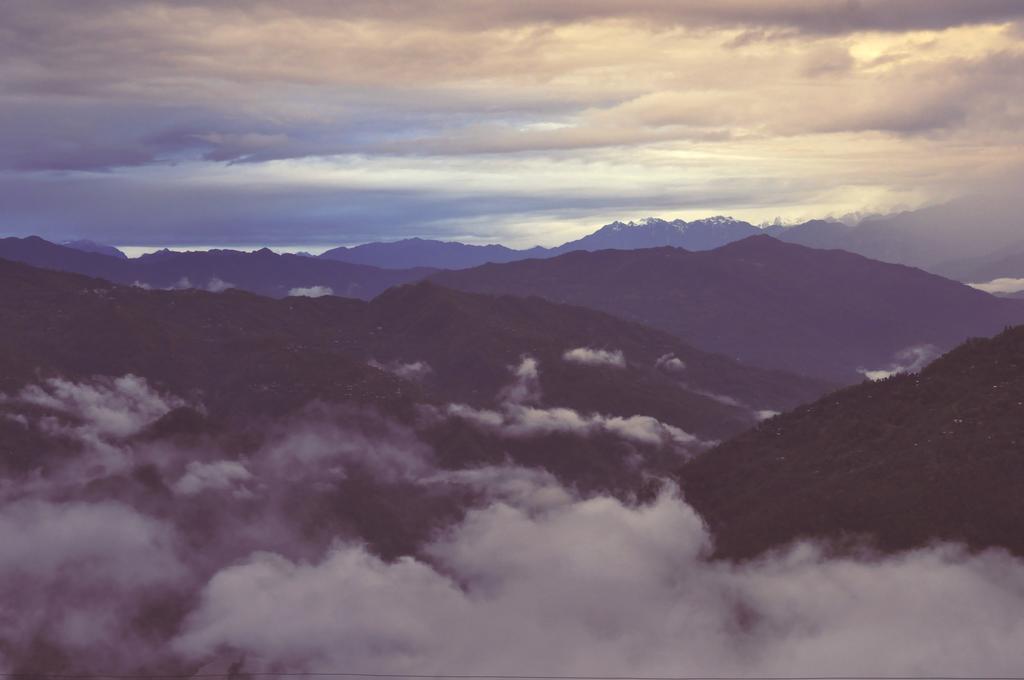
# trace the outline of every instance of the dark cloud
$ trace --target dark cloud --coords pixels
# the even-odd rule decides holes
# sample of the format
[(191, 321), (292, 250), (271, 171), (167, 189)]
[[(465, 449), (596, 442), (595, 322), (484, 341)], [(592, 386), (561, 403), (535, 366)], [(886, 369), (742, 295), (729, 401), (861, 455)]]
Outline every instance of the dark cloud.
[[(888, 31), (935, 30), (972, 24), (1010, 21), (1024, 17), (1024, 9), (1014, 0), (854, 0), (777, 0), (770, 2), (755, 0), (572, 0), (556, 3), (527, 0), (510, 4), (496, 0), (341, 0), (296, 0), (284, 6), (264, 0), (184, 0), (173, 4), (195, 9), (233, 14), (279, 12), (301, 17), (325, 17), (405, 23), (421, 22), (442, 24), (458, 28), (474, 29), (535, 24), (564, 24), (611, 18), (627, 18), (678, 25), (728, 27), (786, 27), (814, 33), (831, 34), (870, 30)], [(29, 6), (37, 16), (42, 10), (54, 13), (81, 11), (80, 4), (70, 0), (18, 0), (7, 4), (6, 16), (21, 17)], [(89, 4), (85, 14), (111, 12), (135, 4), (128, 0), (100, 0)], [(25, 40), (33, 38), (34, 32), (25, 35)], [(32, 26), (40, 26), (40, 22), (28, 22)]]
[(2, 230), (11, 235), (38, 235), (55, 240), (86, 235), (98, 240), (121, 245), (221, 245), (242, 244), (291, 245), (297, 244), (326, 245), (415, 236), (456, 237), (474, 233), (483, 236), (505, 233), (514, 236), (517, 222), (550, 215), (557, 219), (577, 219), (599, 213), (644, 212), (713, 200), (723, 205), (742, 205), (757, 200), (755, 187), (725, 182), (684, 193), (680, 188), (658, 188), (639, 194), (620, 196), (596, 190), (574, 190), (501, 193), (496, 187), (467, 193), (456, 174), (449, 186), (384, 189), (362, 188), (341, 182), (334, 186), (295, 184), (282, 180), (227, 183), (184, 181), (172, 175), (163, 181), (158, 177), (128, 179), (110, 174), (85, 176), (0, 176), (0, 197), (5, 207)]
[[(292, 243), (324, 244), (414, 235), (516, 236), (515, 223), (597, 222), (695, 206), (718, 212), (760, 207), (771, 218), (782, 204), (800, 217), (942, 199), (957, 180), (969, 191), (991, 179), (1021, 130), (1021, 55), (1011, 30), (992, 27), (1024, 13), (1019, 2), (742, 0), (548, 2), (325, 2), (165, 2), (13, 0), (0, 6), (0, 194), (7, 209), (0, 231), (145, 244)], [(535, 181), (540, 160), (591, 181), (592, 189)], [(360, 181), (324, 182), (325, 158), (363, 171)], [(966, 166), (987, 177), (965, 178), (951, 168)], [(480, 186), (501, 173), (510, 179), (501, 186)], [(87, 184), (80, 175), (104, 174), (108, 181)], [(925, 39), (908, 31), (946, 29)], [(273, 182), (252, 169), (275, 168)]]

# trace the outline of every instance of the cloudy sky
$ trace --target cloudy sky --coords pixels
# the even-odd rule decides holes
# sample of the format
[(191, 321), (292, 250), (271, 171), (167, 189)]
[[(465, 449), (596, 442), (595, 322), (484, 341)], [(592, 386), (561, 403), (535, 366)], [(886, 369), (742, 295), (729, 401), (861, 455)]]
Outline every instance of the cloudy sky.
[(3, 0), (0, 11), (0, 235), (38, 234), (51, 238), (88, 237), (121, 245), (332, 245), (415, 235), (524, 245), (561, 243), (609, 221), (653, 216), (692, 218), (723, 212), (755, 222), (917, 206), (1008, 183), (1021, 177), (1024, 106), (1024, 3), (1013, 0), (560, 0), (291, 0), (284, 2), (229, 0)]

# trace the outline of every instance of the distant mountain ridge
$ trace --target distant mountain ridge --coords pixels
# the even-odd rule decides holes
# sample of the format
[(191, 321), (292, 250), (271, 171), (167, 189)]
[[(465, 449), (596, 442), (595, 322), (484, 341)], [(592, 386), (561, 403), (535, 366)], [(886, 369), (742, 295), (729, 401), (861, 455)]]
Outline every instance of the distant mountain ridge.
[(669, 221), (654, 217), (636, 221), (611, 223), (584, 237), (552, 248), (538, 247), (518, 250), (499, 245), (471, 245), (462, 243), (414, 238), (391, 242), (375, 242), (352, 247), (336, 247), (321, 254), (321, 258), (386, 268), (405, 268), (423, 266), (441, 269), (465, 269), (489, 263), (504, 263), (526, 259), (554, 257), (572, 251), (592, 251), (608, 249), (635, 249), (668, 246), (697, 251), (710, 250), (743, 238), (761, 233), (760, 229), (746, 222), (723, 216), (715, 216), (689, 222), (679, 219)]
[(40, 267), (101, 278), (116, 283), (161, 289), (197, 288), (217, 292), (233, 288), (277, 298), (298, 294), (329, 294), (368, 299), (395, 285), (421, 280), (436, 270), (424, 268), (402, 270), (388, 269), (273, 252), (265, 248), (251, 253), (229, 250), (182, 252), (163, 250), (137, 258), (125, 259), (54, 244), (37, 237), (13, 238), (0, 239), (0, 257)]
[(127, 259), (127, 255), (122, 251), (114, 246), (98, 243), (94, 241), (86, 239), (80, 239), (78, 240), (65, 241), (60, 244), (64, 246), (85, 252), (89, 252), (101, 254), (121, 259)]
[[(16, 388), (44, 373), (76, 379), (95, 375), (138, 374), (181, 394), (197, 388), (214, 413), (280, 412), (319, 399), (373, 403), (390, 410), (416, 399), (493, 406), (510, 378), (509, 368), (528, 356), (539, 362), (539, 383), (544, 399), (586, 413), (600, 412), (617, 416), (650, 415), (712, 440), (742, 431), (758, 420), (760, 409), (782, 410), (817, 397), (832, 386), (805, 377), (745, 366), (725, 357), (693, 348), (671, 335), (592, 310), (508, 296), (480, 296), (425, 283), (396, 287), (368, 302), (335, 297), (271, 299), (242, 292), (170, 291), (145, 290), (0, 259), (0, 393)], [(598, 342), (623, 354), (622, 366), (611, 367), (565, 361), (565, 351)], [(662, 366), (667, 356), (686, 366), (685, 377)], [(418, 365), (424, 369), (412, 377), (400, 368)]]
[(1024, 279), (1024, 241), (1002, 249), (998, 252), (983, 257), (959, 259), (941, 264), (935, 267), (936, 273), (968, 283), (986, 283), (998, 279)]
[[(789, 227), (770, 226), (765, 233), (785, 241), (816, 248), (841, 249), (881, 261), (920, 267), (937, 274), (948, 276), (960, 270), (953, 263), (961, 260), (997, 258), (1008, 247), (1019, 246), (1024, 229), (1024, 206), (1015, 205), (995, 197), (967, 197), (915, 210), (880, 216), (870, 216), (853, 225), (817, 220)], [(1024, 276), (1024, 272), (1018, 271), (1017, 276)]]
[(471, 292), (543, 297), (552, 301), (590, 307), (673, 333), (694, 346), (719, 352), (751, 364), (847, 383), (860, 379), (860, 370), (886, 368), (901, 350), (926, 344), (945, 350), (974, 335), (992, 335), (1008, 325), (1024, 322), (1024, 305), (1014, 300), (1003, 300), (918, 269), (880, 262), (839, 250), (826, 251), (790, 244), (761, 234), (710, 251), (692, 252), (676, 248), (574, 252), (548, 259), (484, 265), (475, 269), (439, 272), (431, 277), (434, 282)]
[(761, 233), (760, 229), (746, 222), (723, 216), (716, 216), (690, 222), (678, 219), (670, 221), (657, 218), (647, 218), (638, 222), (614, 222), (587, 236), (550, 250), (551, 256), (578, 250), (592, 251), (610, 249), (635, 249), (667, 246), (696, 251), (711, 250), (740, 239)]
[[(415, 237), (387, 242), (376, 242), (331, 248), (317, 258), (388, 269), (432, 268), (439, 269), (467, 269), (489, 263), (503, 263), (534, 258), (550, 258), (576, 250), (635, 249), (669, 246), (694, 251), (711, 250), (754, 235), (765, 234), (790, 243), (821, 249), (841, 249), (881, 261), (920, 267), (937, 274), (973, 282), (986, 273), (971, 269), (979, 264), (997, 261), (1009, 252), (1023, 252), (1024, 210), (990, 198), (972, 197), (893, 214), (854, 213), (835, 219), (813, 219), (799, 223), (755, 226), (748, 222), (720, 215), (690, 221), (650, 217), (635, 221), (614, 221), (589, 234), (558, 246), (517, 249), (497, 244), (480, 245)], [(82, 240), (63, 244), (81, 250), (121, 257), (125, 254), (113, 247)], [(1024, 277), (1024, 270), (1014, 263), (998, 276)]]
[(507, 262), (526, 258), (546, 256), (548, 249), (540, 247), (523, 250), (515, 250), (502, 245), (475, 245), (418, 238), (412, 238), (391, 242), (375, 242), (352, 247), (339, 247), (323, 252), (319, 258), (386, 268), (403, 268), (426, 266), (443, 269), (456, 269), (467, 268), (490, 262)]
[[(776, 224), (760, 227), (729, 217), (717, 216), (691, 221), (648, 218), (633, 222), (615, 221), (582, 238), (554, 247), (516, 250), (501, 246), (471, 246), (459, 243), (416, 239), (335, 249), (321, 256), (382, 267), (430, 266), (445, 269), (461, 269), (484, 264), (509, 262), (523, 259), (552, 257), (576, 250), (633, 249), (669, 246), (695, 251), (711, 250), (754, 235), (765, 234), (786, 242), (822, 249), (840, 249), (884, 262), (914, 266), (945, 276), (964, 269), (954, 261), (966, 258), (996, 258), (1008, 247), (1019, 245), (1024, 228), (1024, 206), (1019, 210), (1000, 201), (971, 196), (915, 210), (883, 215), (872, 213), (854, 214), (838, 219), (814, 219), (791, 225)], [(1012, 276), (1024, 277), (1024, 271), (1014, 266)]]
[[(867, 371), (886, 370), (900, 351), (923, 344), (946, 350), (971, 335), (991, 335), (1007, 325), (1024, 322), (1024, 307), (1019, 300), (1004, 300), (916, 269), (879, 262), (839, 250), (827, 251), (789, 244), (763, 234), (710, 250), (692, 251), (676, 247), (587, 251), (583, 248), (563, 254), (447, 271), (424, 268), (393, 269), (259, 250), (251, 253), (229, 250), (190, 252), (160, 251), (137, 258), (122, 259), (52, 244), (37, 237), (0, 239), (0, 257), (48, 268), (102, 278), (117, 283), (157, 289), (195, 288), (216, 292), (234, 288), (272, 297), (335, 295), (369, 300), (394, 286), (432, 278), (443, 285), (474, 292), (536, 296), (595, 309), (666, 331), (697, 347), (765, 368), (779, 369), (837, 383), (850, 383)], [(702, 221), (699, 225), (650, 220), (637, 224), (611, 224), (584, 240), (583, 246), (615, 245), (622, 236), (679, 240), (716, 233), (725, 238), (746, 224), (724, 219)]]

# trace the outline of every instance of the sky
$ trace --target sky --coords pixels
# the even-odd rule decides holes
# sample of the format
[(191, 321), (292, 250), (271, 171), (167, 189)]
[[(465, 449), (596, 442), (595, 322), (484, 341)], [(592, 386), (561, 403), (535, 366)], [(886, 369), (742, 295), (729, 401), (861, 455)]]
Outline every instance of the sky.
[(0, 11), (0, 235), (85, 238), (137, 248), (183, 245), (263, 245), (309, 249), (414, 236), (527, 246), (559, 244), (614, 220), (654, 216), (689, 219), (721, 213), (754, 222), (912, 208), (1015, 183), (1024, 176), (1024, 2), (1013, 0), (560, 0), (291, 0), (284, 2), (229, 0), (3, 0)]

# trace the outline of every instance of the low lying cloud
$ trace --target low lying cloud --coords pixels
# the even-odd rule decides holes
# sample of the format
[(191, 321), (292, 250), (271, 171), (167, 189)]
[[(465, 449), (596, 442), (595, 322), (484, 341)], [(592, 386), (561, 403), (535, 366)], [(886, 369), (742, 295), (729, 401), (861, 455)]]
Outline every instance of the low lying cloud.
[(681, 360), (671, 353), (668, 353), (661, 356), (657, 359), (655, 365), (656, 367), (671, 373), (677, 373), (685, 371), (686, 367), (685, 362)]
[(425, 548), (424, 557), (385, 562), (356, 544), (338, 544), (316, 563), (263, 552), (221, 570), (210, 580), (172, 648), (197, 663), (227, 649), (250, 670), (281, 668), (308, 671), (336, 668), (368, 668), (387, 673), (481, 672), (538, 675), (746, 676), (895, 675), (996, 675), (1012, 673), (1024, 627), (1018, 614), (1024, 603), (1024, 564), (998, 551), (971, 556), (950, 547), (924, 550), (886, 559), (827, 559), (816, 547), (805, 544), (755, 563), (738, 565), (707, 560), (711, 542), (699, 516), (670, 490), (648, 505), (632, 506), (609, 498), (567, 499), (541, 510), (501, 501), (470, 512), (465, 519)]
[(986, 283), (969, 283), (968, 285), (976, 289), (992, 294), (1009, 294), (1024, 291), (1024, 278), (998, 278)]
[[(216, 276), (211, 277), (206, 284), (195, 283), (188, 276), (182, 276), (174, 285), (164, 289), (167, 290), (177, 290), (196, 289), (214, 293), (220, 293), (236, 287), (233, 283), (227, 282)], [(148, 290), (154, 288), (149, 284), (137, 281), (131, 285)]]
[(310, 407), (298, 415), (274, 424), (266, 441), (255, 455), (263, 461), (268, 473), (286, 479), (293, 479), (315, 470), (321, 479), (344, 479), (354, 470), (368, 471), (376, 478), (391, 482), (414, 479), (427, 475), (434, 467), (432, 450), (409, 428), (369, 410), (317, 404)]
[[(510, 367), (513, 381), (499, 392), (499, 405), (497, 409), (483, 409), (464, 404), (449, 404), (443, 410), (428, 406), (423, 409), (430, 419), (449, 417), (458, 419), (492, 433), (511, 438), (529, 438), (563, 434), (585, 437), (600, 434), (609, 434), (637, 444), (673, 448), (695, 448), (702, 445), (699, 439), (679, 428), (647, 415), (613, 416), (595, 413), (582, 414), (573, 409), (564, 407), (543, 407), (537, 404), (541, 399), (539, 363), (534, 357), (524, 356), (518, 365)], [(601, 351), (580, 348), (572, 352), (582, 352), (587, 364), (595, 363), (590, 359)], [(597, 363), (606, 363), (602, 357)]]
[(499, 399), (504, 402), (512, 404), (530, 403), (539, 401), (541, 397), (541, 391), (539, 377), (539, 365), (536, 359), (530, 356), (524, 356), (517, 366), (510, 367), (513, 377), (513, 381), (499, 393)]
[(317, 286), (305, 287), (298, 287), (290, 289), (288, 295), (291, 296), (316, 298), (325, 296), (334, 295), (334, 290), (328, 286), (315, 285)]
[(149, 608), (158, 606), (162, 598), (181, 596), (189, 581), (175, 530), (163, 522), (117, 502), (55, 502), (39, 499), (24, 499), (0, 505), (0, 597), (8, 614), (0, 617), (0, 668), (9, 669), (35, 645), (45, 641), (55, 652), (80, 660), (102, 658), (113, 667), (125, 667), (140, 658), (160, 659), (161, 641), (149, 638), (139, 624)]
[[(48, 441), (30, 453), (50, 466), (46, 475), (0, 467), (0, 599), (15, 616), (0, 615), (0, 669), (92, 673), (188, 675), (200, 667), (248, 672), (319, 672), (350, 668), (397, 674), (453, 674), (679, 676), (1013, 676), (1024, 636), (1024, 561), (996, 549), (975, 554), (947, 544), (885, 557), (866, 552), (838, 558), (827, 545), (797, 544), (742, 564), (711, 559), (714, 538), (678, 487), (665, 481), (646, 501), (583, 493), (546, 470), (500, 462), (481, 465), (442, 460), (414, 427), (355, 406), (315, 404), (289, 417), (247, 423), (239, 430), (184, 439), (137, 437), (147, 422), (186, 400), (159, 392), (138, 377), (51, 380), (0, 399), (0, 415), (15, 416), (34, 433), (57, 415), (85, 426), (132, 464), (85, 479), (73, 473), (93, 467), (94, 449), (51, 456)], [(590, 416), (508, 400), (495, 410), (451, 406), (444, 417), (465, 419), (509, 438), (532, 431), (603, 432), (641, 443), (675, 442), (673, 430), (649, 417)], [(540, 365), (528, 356), (513, 368), (514, 386), (539, 399)], [(379, 545), (421, 520), (425, 525), (402, 549), (385, 557)]]
[[(175, 408), (186, 404), (183, 400), (172, 395), (161, 394), (152, 388), (144, 378), (129, 374), (118, 378), (99, 378), (86, 382), (74, 382), (59, 378), (51, 378), (41, 383), (27, 386), (13, 396), (0, 395), (0, 403), (21, 403), (41, 407), (56, 413), (68, 416), (71, 420), (67, 428), (76, 432), (82, 437), (111, 437), (122, 438), (136, 433), (148, 424)], [(62, 427), (55, 420), (52, 427)]]
[(733, 397), (693, 387), (687, 386), (687, 389), (695, 394), (706, 397), (724, 405), (739, 408), (745, 408), (746, 406), (739, 400)]
[(408, 362), (394, 361), (383, 363), (371, 359), (368, 364), (373, 367), (393, 374), (403, 379), (415, 381), (420, 381), (424, 379), (433, 372), (432, 368), (426, 361), (418, 361)]
[(463, 404), (452, 404), (447, 407), (446, 414), (500, 435), (517, 438), (539, 437), (554, 434), (570, 434), (580, 436), (588, 436), (600, 433), (611, 434), (638, 444), (657, 446), (679, 446), (688, 447), (700, 443), (697, 438), (679, 428), (662, 422), (650, 416), (638, 415), (623, 417), (598, 414), (582, 414), (570, 408), (543, 408), (508, 404), (500, 411), (474, 408)]
[(872, 370), (862, 369), (857, 370), (869, 380), (876, 381), (882, 380), (901, 373), (915, 373), (920, 371), (929, 363), (941, 354), (940, 350), (934, 345), (921, 345), (907, 348), (899, 352), (895, 357), (895, 361), (886, 368)]
[(204, 289), (210, 292), (219, 293), (232, 288), (237, 287), (233, 284), (225, 281), (217, 277), (212, 277), (205, 287)]
[(252, 493), (246, 488), (245, 484), (252, 479), (252, 475), (242, 462), (223, 460), (209, 463), (194, 461), (188, 463), (185, 474), (175, 483), (173, 488), (176, 493), (187, 496), (191, 496), (209, 490), (220, 492), (228, 492), (238, 496), (248, 496)]
[(570, 349), (563, 353), (563, 360), (572, 363), (587, 365), (605, 365), (620, 368), (624, 368), (626, 364), (625, 358), (621, 350), (610, 350), (596, 349), (585, 347)]

